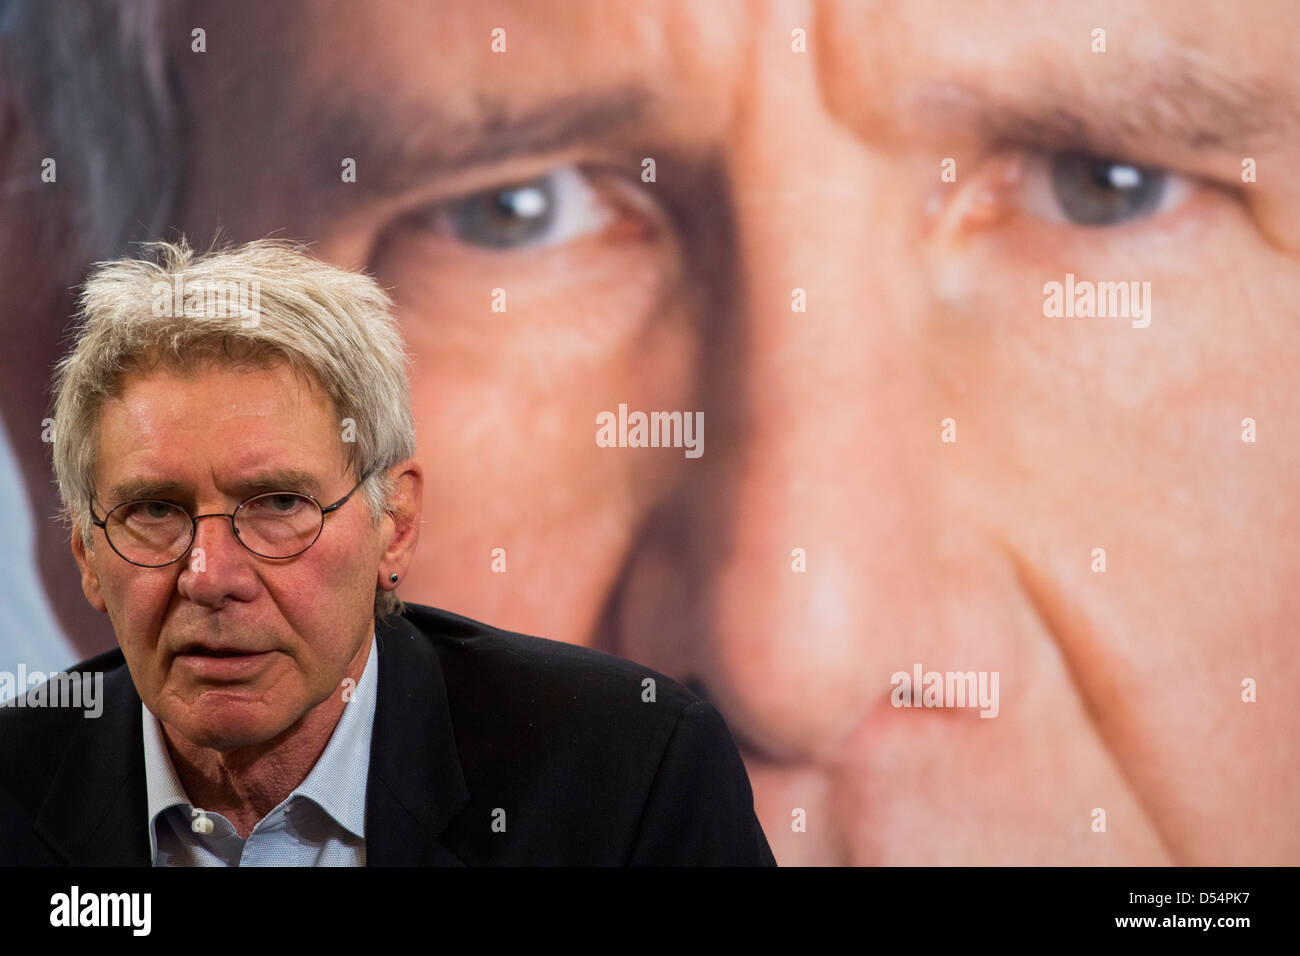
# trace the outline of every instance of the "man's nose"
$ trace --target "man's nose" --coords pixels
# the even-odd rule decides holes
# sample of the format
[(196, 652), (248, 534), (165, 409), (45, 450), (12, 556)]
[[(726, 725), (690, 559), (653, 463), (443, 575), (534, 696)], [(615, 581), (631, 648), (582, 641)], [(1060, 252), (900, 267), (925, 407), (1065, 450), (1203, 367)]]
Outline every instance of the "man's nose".
[(733, 224), (736, 272), (714, 280), (730, 290), (701, 368), (707, 448), (643, 536), (624, 580), (619, 652), (676, 676), (695, 680), (722, 710), (737, 737), (775, 759), (796, 759), (843, 742), (890, 692), (889, 678), (908, 644), (934, 626), (923, 581), (938, 569), (929, 552), (936, 535), (934, 472), (943, 467), (939, 418), (924, 381), (920, 316), (908, 304), (910, 263), (881, 199), (889, 194), (880, 158), (817, 111), (791, 128), (792, 110), (756, 110), (738, 125), (729, 146), (730, 219)]
[(196, 603), (204, 605), (217, 604), (251, 584), (255, 575), (249, 565), (257, 559), (241, 544), (232, 528), (231, 517), (212, 511), (201, 512), (195, 519), (195, 536), (188, 553), (180, 559), (182, 570), (178, 585), (185, 596)]

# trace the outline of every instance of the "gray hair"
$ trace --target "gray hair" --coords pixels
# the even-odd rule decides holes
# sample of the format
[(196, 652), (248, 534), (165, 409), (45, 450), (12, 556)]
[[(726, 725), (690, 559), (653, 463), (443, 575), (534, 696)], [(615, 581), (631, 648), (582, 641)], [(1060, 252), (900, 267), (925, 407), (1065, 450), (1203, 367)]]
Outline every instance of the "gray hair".
[[(271, 365), (281, 361), (323, 387), (340, 419), (353, 419), (355, 440), (344, 442), (348, 465), (364, 482), (362, 486), (375, 525), (391, 507), (395, 487), (385, 470), (415, 455), (415, 439), (407, 369), (410, 363), (388, 296), (372, 278), (323, 263), (293, 242), (265, 239), (196, 255), (182, 236), (178, 243), (156, 242), (144, 244), (152, 259), (124, 259), (96, 264), (80, 296), (74, 349), (57, 363), (53, 384), (53, 462), (63, 515), (89, 549), (94, 534), (90, 514), (99, 449), (98, 430), (104, 398), (119, 394), (125, 375), (158, 367), (185, 374), (206, 363)], [(257, 321), (249, 323), (244, 312), (213, 300), (212, 291), (257, 290)], [(376, 584), (375, 613), (378, 619), (402, 611), (401, 600)], [(186, 290), (184, 302), (158, 309), (159, 296), (176, 286), (177, 276)], [(192, 290), (208, 291), (201, 308), (193, 308)]]

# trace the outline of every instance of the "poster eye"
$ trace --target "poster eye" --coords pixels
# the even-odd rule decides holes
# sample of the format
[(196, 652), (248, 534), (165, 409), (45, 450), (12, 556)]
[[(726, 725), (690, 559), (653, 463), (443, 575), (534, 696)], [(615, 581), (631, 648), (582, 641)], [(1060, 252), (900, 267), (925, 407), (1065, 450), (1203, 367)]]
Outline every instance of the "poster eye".
[(600, 230), (616, 217), (580, 170), (566, 165), (529, 180), (497, 186), (441, 203), (430, 211), (430, 226), (438, 235), (471, 245), (503, 250), (548, 246), (563, 243)]
[(1032, 156), (1027, 166), (1027, 178), (1022, 204), (1024, 210), (1045, 220), (1089, 227), (1122, 226), (1149, 218), (1169, 210), (1182, 201), (1190, 190), (1189, 178), (1158, 167), (1141, 166), (1124, 160), (1099, 157), (1079, 152), (1050, 152)]

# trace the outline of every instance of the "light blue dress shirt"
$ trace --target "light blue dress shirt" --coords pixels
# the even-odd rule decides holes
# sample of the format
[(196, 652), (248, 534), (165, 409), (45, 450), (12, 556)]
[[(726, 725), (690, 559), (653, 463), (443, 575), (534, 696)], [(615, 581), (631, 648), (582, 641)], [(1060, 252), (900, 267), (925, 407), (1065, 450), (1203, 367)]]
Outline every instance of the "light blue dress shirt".
[(365, 668), (323, 753), (301, 784), (256, 825), (245, 842), (227, 818), (215, 812), (204, 811), (213, 831), (204, 835), (193, 831), (193, 807), (175, 771), (157, 718), (143, 705), (143, 733), (151, 856), (153, 866), (364, 866), (366, 794), (378, 677), (378, 647), (374, 634)]

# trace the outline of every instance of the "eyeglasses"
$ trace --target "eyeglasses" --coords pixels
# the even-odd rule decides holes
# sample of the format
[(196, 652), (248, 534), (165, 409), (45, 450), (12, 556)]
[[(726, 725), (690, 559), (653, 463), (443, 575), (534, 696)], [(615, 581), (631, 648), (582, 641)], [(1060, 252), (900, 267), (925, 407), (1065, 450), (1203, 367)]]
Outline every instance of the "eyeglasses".
[(103, 529), (110, 546), (123, 559), (138, 566), (156, 568), (172, 564), (189, 552), (197, 532), (197, 520), (207, 517), (228, 517), (236, 540), (254, 555), (274, 559), (296, 557), (312, 546), (323, 531), (325, 516), (343, 506), (365, 480), (366, 475), (347, 494), (332, 505), (322, 507), (312, 495), (294, 492), (265, 492), (249, 497), (239, 504), (233, 513), (215, 513), (191, 516), (184, 508), (170, 501), (147, 499), (133, 500), (116, 505), (101, 521), (91, 508), (92, 524)]

